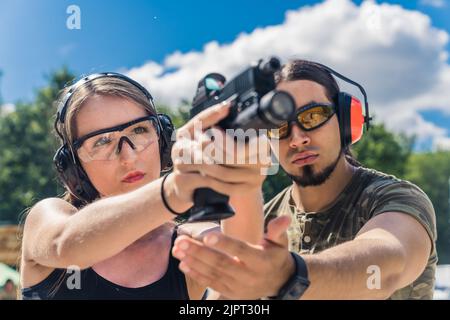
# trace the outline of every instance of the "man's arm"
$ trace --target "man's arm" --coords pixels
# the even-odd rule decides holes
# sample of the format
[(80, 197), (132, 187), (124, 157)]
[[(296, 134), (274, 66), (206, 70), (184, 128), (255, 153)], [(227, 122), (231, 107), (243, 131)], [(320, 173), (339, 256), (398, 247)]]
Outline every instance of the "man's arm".
[(394, 212), (388, 212), (375, 217), (368, 221), (360, 231), (355, 239), (317, 254), (303, 256), (308, 266), (311, 284), (303, 297), (305, 299), (386, 299), (399, 289), (404, 287), (414, 281), (425, 269), (431, 249), (431, 241), (424, 227), (414, 218), (406, 214)]
[[(395, 291), (414, 281), (423, 271), (427, 263), (432, 243), (425, 229), (418, 221), (406, 214), (395, 212), (387, 212), (373, 218), (363, 227), (355, 239), (317, 254), (303, 256), (307, 264), (311, 284), (302, 298), (307, 299), (386, 299)], [(293, 262), (286, 245), (268, 234), (260, 247), (256, 247), (218, 233), (216, 243), (210, 243), (210, 234), (203, 239), (203, 243), (187, 238), (179, 238), (173, 251), (176, 257), (181, 250), (184, 254), (182, 260), (187, 274), (204, 284), (232, 299), (254, 299), (258, 297), (274, 296), (294, 271)], [(370, 290), (367, 285), (373, 275), (371, 266), (379, 267), (380, 275), (380, 288)], [(273, 224), (284, 225), (284, 231), (289, 225), (278, 219), (269, 222), (269, 230)], [(180, 245), (185, 241), (189, 242), (188, 250), (182, 250)]]

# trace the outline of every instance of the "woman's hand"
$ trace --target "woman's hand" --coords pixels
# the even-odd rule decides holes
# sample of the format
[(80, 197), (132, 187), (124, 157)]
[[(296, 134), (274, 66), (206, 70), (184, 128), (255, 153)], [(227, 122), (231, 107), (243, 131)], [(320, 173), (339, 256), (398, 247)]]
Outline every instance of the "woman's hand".
[(241, 197), (244, 193), (258, 193), (266, 176), (264, 171), (270, 164), (269, 144), (266, 136), (258, 136), (247, 133), (246, 139), (243, 131), (234, 132), (234, 137), (214, 125), (227, 116), (229, 111), (229, 104), (224, 103), (207, 109), (199, 114), (177, 131), (177, 140), (172, 149), (172, 158), (174, 162), (174, 171), (171, 181), (173, 189), (178, 198), (183, 201), (191, 201), (195, 189), (202, 187), (208, 187), (216, 191), (231, 197)]

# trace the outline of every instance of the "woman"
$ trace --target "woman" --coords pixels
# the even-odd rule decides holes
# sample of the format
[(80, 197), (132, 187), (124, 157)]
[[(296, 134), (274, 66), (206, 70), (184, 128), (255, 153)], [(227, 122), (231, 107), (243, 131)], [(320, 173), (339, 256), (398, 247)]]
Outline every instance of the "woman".
[[(257, 166), (192, 165), (176, 162), (173, 172), (160, 179), (161, 170), (170, 169), (170, 138), (172, 131), (170, 118), (156, 113), (150, 94), (139, 84), (121, 74), (105, 73), (87, 76), (64, 91), (58, 110), (55, 128), (62, 140), (62, 146), (54, 157), (59, 175), (67, 190), (65, 197), (44, 199), (31, 208), (24, 225), (21, 272), (22, 298), (30, 299), (201, 299), (205, 288), (180, 272), (178, 266), (179, 261), (169, 254), (178, 231), (172, 219), (192, 207), (192, 192), (199, 187), (212, 187), (219, 192), (229, 195), (237, 216), (222, 222), (224, 232), (251, 242), (257, 242), (262, 235), (262, 200), (251, 203), (244, 201), (243, 190), (251, 197), (261, 199), (261, 186), (263, 179)], [(202, 122), (205, 128), (213, 125), (229, 113), (226, 104), (205, 110), (182, 128), (183, 137), (175, 146), (176, 151), (185, 148), (179, 144), (191, 144), (193, 150), (207, 145), (202, 138), (186, 138), (186, 133), (193, 132), (194, 123)], [(194, 226), (192, 233), (199, 233)]]

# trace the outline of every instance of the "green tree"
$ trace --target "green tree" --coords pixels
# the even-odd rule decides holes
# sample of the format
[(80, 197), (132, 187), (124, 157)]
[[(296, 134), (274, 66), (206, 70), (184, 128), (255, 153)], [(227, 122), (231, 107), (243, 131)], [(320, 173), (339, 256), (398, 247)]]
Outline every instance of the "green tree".
[(419, 186), (429, 197), (433, 204), (435, 211), (438, 236), (437, 245), (439, 260), (441, 264), (450, 264), (450, 214), (449, 199), (450, 193), (449, 189), (450, 169), (450, 151), (438, 151), (432, 152), (416, 154), (411, 155), (407, 164), (407, 168), (405, 178)]
[(169, 106), (165, 105), (156, 105), (157, 111), (160, 113), (164, 113), (170, 116), (175, 127), (175, 128), (179, 128), (185, 124), (189, 119), (190, 106), (189, 105), (187, 101), (183, 101), (181, 105), (177, 108), (173, 108)]
[(20, 213), (40, 199), (56, 195), (62, 191), (58, 187), (52, 161), (53, 155), (56, 149), (56, 140), (53, 134), (53, 125), (55, 110), (53, 105), (61, 88), (68, 82), (73, 79), (73, 75), (65, 67), (48, 77), (49, 85), (39, 90), (34, 103), (17, 103), (15, 111), (0, 117), (0, 220), (5, 220), (13, 222), (18, 222), (20, 218)]
[(387, 130), (383, 124), (376, 124), (371, 126), (370, 130), (363, 136), (361, 140), (352, 147), (352, 151), (355, 156), (355, 158), (365, 166), (371, 168), (400, 177), (404, 176), (406, 167), (406, 163), (412, 152), (412, 148), (414, 144), (414, 137), (408, 137), (402, 134), (398, 135)]

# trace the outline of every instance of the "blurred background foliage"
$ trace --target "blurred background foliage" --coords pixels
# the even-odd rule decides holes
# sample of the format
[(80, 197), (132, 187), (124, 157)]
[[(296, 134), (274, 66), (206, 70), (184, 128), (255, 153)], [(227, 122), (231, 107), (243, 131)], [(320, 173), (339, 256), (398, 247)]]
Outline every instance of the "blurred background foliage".
[[(74, 74), (64, 67), (47, 75), (48, 84), (36, 92), (34, 101), (28, 103), (16, 102), (14, 110), (0, 110), (0, 224), (18, 224), (24, 212), (39, 200), (49, 197), (61, 195), (63, 190), (57, 181), (52, 162), (53, 157), (58, 145), (54, 132), (53, 125), (56, 108), (55, 104), (60, 90), (74, 79)], [(413, 153), (414, 138), (396, 134), (387, 130), (383, 124), (375, 124), (353, 148), (354, 155), (363, 165), (413, 182), (426, 192), (433, 204), (436, 212), (438, 235), (437, 247), (441, 264), (450, 264), (450, 213), (449, 200), (450, 168), (450, 151), (438, 151), (422, 153)], [(267, 178), (264, 184), (264, 194), (267, 201), (291, 183), (282, 169), (278, 174)], [(189, 119), (189, 102), (185, 101), (179, 106), (158, 106), (158, 110), (169, 114), (178, 128)]]

